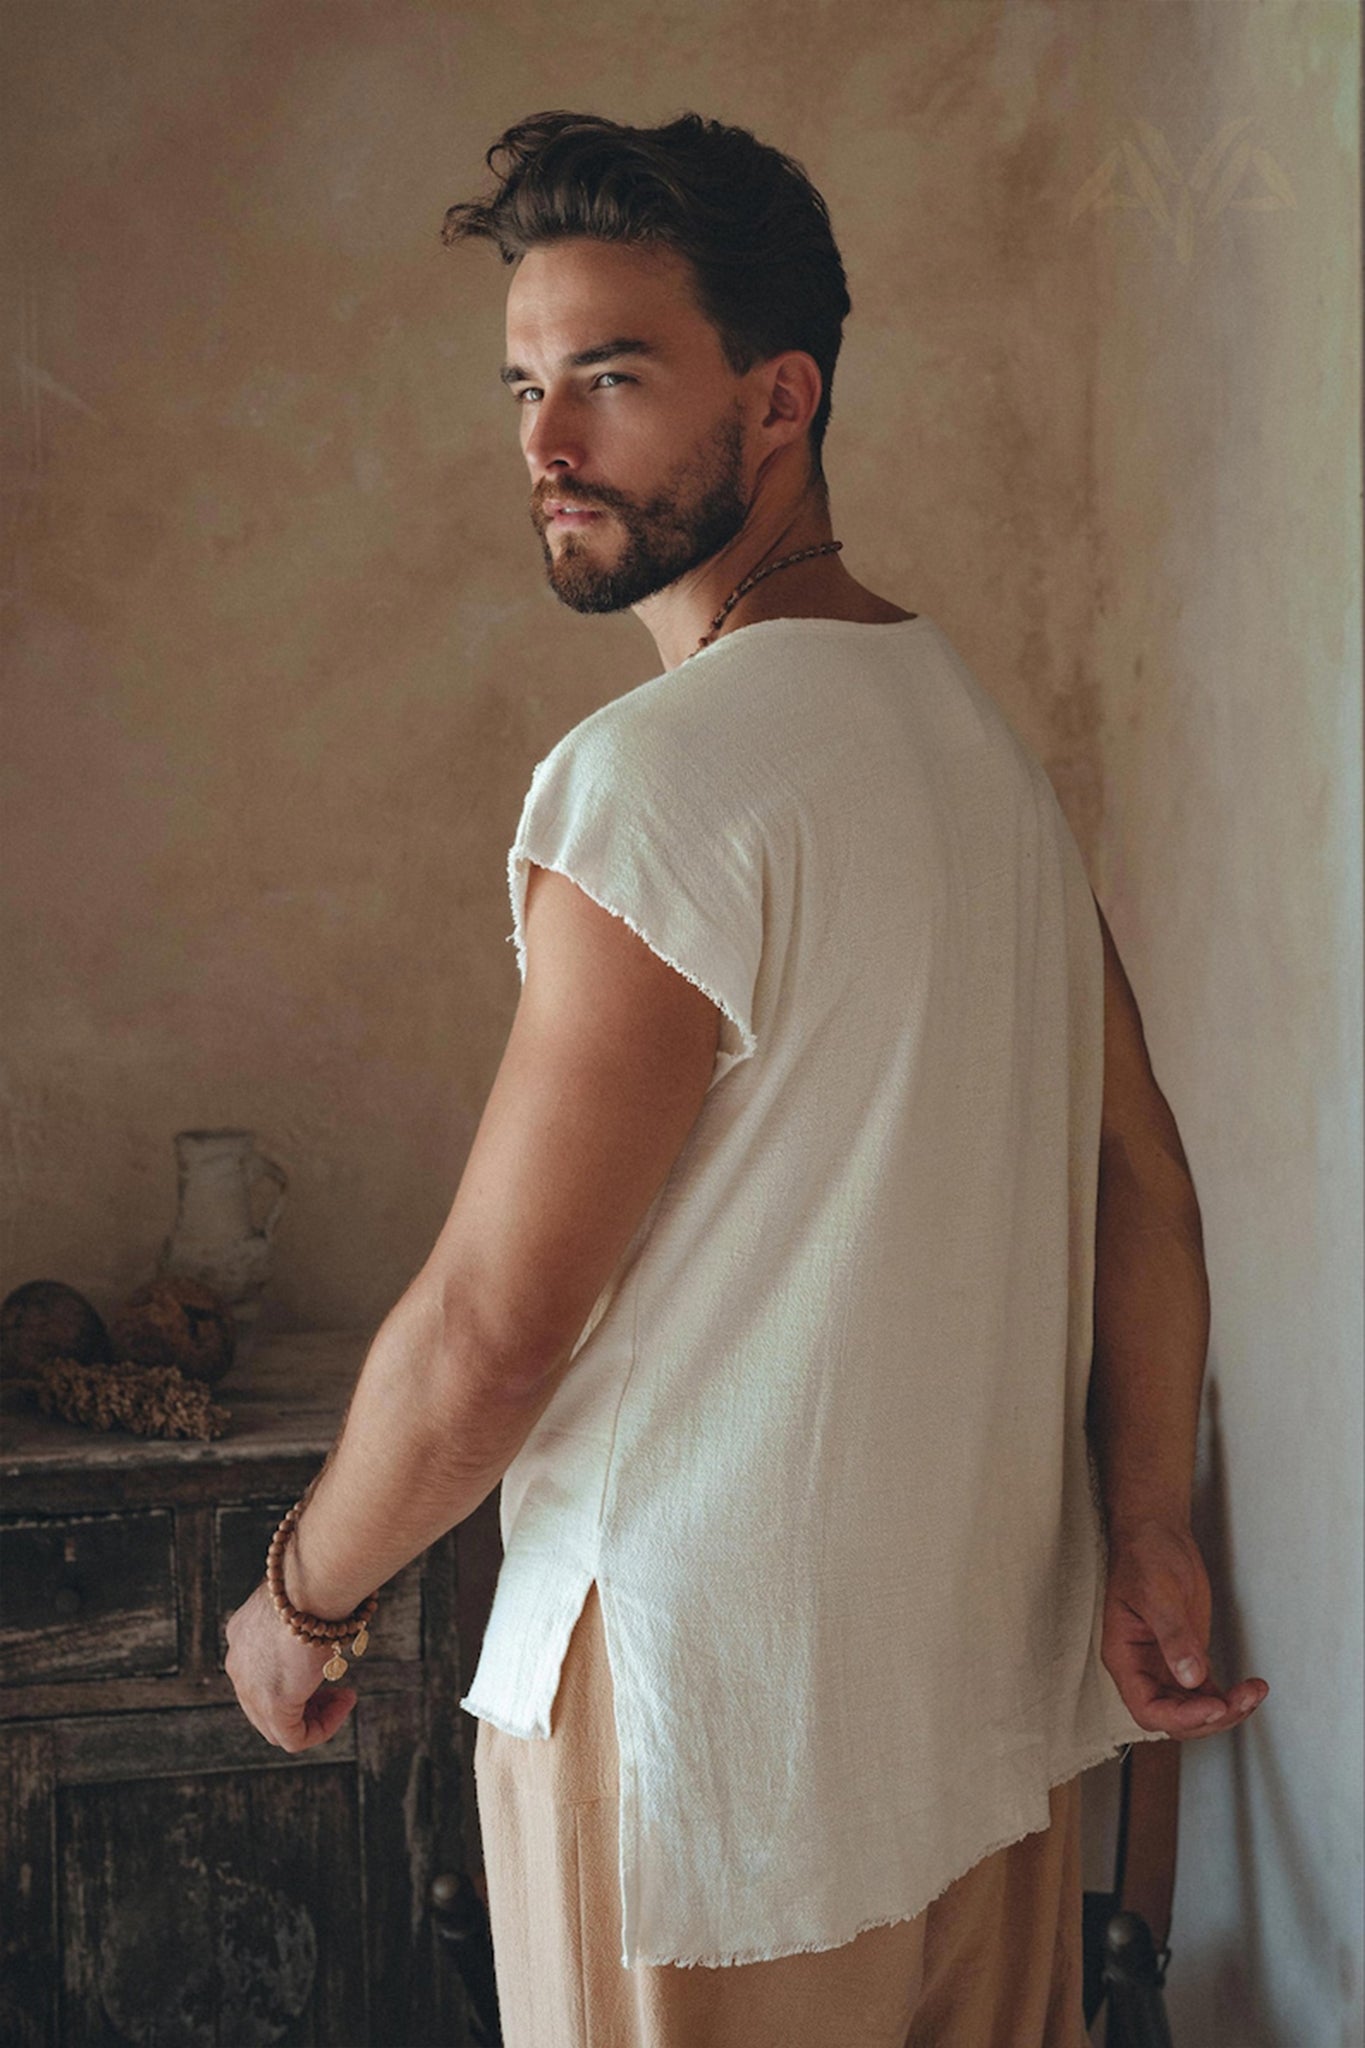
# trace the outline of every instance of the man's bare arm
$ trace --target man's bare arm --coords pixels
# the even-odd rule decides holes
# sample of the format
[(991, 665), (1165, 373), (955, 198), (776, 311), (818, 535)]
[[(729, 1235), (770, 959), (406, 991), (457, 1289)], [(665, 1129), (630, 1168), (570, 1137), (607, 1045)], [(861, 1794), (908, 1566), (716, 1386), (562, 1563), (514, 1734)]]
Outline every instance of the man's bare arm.
[(1103, 913), (1099, 912), (1105, 954), (1104, 1081), (1096, 1243), (1094, 1346), (1088, 1424), (1099, 1470), (1108, 1531), (1117, 1537), (1127, 1524), (1157, 1517), (1182, 1525), (1189, 1520), (1198, 1419), (1210, 1327), (1210, 1302), (1199, 1204), (1176, 1122), (1151, 1068), (1138, 1007)]
[(1098, 903), (1105, 958), (1104, 1081), (1096, 1238), (1094, 1348), (1087, 1425), (1100, 1477), (1108, 1550), (1102, 1658), (1131, 1714), (1142, 1727), (1180, 1739), (1211, 1734), (1245, 1721), (1269, 1692), (1263, 1679), (1249, 1678), (1223, 1692), (1212, 1680), (1208, 1657), (1213, 1603), (1205, 1565), (1189, 1525), (1197, 1429), (1210, 1326), (1210, 1304), (1199, 1205), (1175, 1119), (1151, 1069), (1137, 1003)]
[[(377, 1333), (360, 1374), (340, 1437), (307, 1502), (284, 1562), (285, 1592), (305, 1612), (340, 1616), (478, 1506), (498, 1483), (568, 1371), (586, 1317), (663, 1185), (698, 1115), (714, 1066), (721, 1013), (708, 997), (565, 876), (532, 866), (526, 898), (527, 975), (513, 1025), (447, 1221), (423, 1267)], [(330, 1738), (354, 1703), (355, 1693), (319, 1686), (322, 1655), (284, 1630), (260, 1586), (228, 1623), (229, 1671), (248, 1719), (270, 1740), (291, 1751)]]

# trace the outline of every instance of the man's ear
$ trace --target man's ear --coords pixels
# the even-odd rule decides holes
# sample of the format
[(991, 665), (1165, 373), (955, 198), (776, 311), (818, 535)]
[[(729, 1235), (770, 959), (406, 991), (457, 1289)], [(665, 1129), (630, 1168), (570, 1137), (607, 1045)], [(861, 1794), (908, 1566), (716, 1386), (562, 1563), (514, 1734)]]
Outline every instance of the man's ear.
[(806, 435), (820, 403), (823, 391), (822, 375), (813, 357), (804, 351), (789, 351), (770, 360), (763, 370), (770, 407), (761, 425), (774, 437), (774, 446), (801, 439)]

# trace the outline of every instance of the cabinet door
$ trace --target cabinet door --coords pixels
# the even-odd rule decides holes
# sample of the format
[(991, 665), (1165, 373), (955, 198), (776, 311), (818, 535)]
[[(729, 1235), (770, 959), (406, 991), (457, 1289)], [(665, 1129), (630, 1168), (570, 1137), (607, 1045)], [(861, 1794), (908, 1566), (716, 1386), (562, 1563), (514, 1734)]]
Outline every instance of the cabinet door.
[(46, 1725), (31, 1723), (0, 1727), (0, 1845), (3, 1851), (4, 1904), (0, 1908), (0, 2039), (7, 2048), (45, 2048), (59, 2039), (56, 2027), (57, 1950), (52, 1829), (54, 1774), (52, 1732)]
[(341, 1763), (307, 1770), (268, 1770), (64, 1786), (57, 1802), (63, 1956), (62, 2041), (176, 2044), (192, 2048), (281, 2043), (320, 2048), (365, 2040), (364, 1923), (357, 1846), (357, 1784), (354, 1769)]
[(432, 1777), (420, 1694), (395, 1692), (363, 1699), (333, 1741), (293, 1758), (268, 1746), (235, 1707), (99, 1716), (0, 1730), (0, 1762), (9, 1751), (12, 1818), (29, 1815), (33, 1842), (51, 1841), (51, 1858), (31, 1865), (22, 1928), (10, 1927), (12, 2011), (0, 1994), (4, 2041), (64, 2048), (126, 2043), (141, 2048), (438, 2048), (457, 2048), (467, 2037), (448, 1961), (437, 1955), (427, 1905), (432, 1859)]

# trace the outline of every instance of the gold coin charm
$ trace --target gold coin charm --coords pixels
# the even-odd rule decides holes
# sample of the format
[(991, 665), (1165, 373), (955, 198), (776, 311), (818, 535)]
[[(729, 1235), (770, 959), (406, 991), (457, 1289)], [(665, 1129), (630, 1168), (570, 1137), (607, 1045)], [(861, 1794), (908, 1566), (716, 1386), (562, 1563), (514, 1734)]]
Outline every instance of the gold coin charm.
[(352, 1644), (352, 1655), (358, 1658), (363, 1656), (368, 1648), (369, 1638), (367, 1629), (362, 1625)]
[(347, 1668), (346, 1660), (337, 1649), (323, 1667), (323, 1675), (327, 1680), (336, 1681), (343, 1676)]

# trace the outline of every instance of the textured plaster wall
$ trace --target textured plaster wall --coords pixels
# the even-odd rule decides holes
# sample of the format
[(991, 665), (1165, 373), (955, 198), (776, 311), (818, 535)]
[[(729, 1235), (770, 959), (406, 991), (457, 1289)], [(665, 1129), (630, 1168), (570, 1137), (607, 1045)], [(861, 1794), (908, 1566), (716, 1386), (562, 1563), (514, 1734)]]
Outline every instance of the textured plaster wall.
[[(1337, 1605), (1359, 1494), (1353, 1467), (1356, 1200), (1359, 733), (1352, 681), (1354, 499), (1353, 28), (1345, 5), (842, 0), (756, 10), (734, 0), (472, 10), (408, 0), (3, 1), (4, 389), (4, 1007), (0, 1291), (39, 1275), (69, 1280), (107, 1309), (148, 1272), (173, 1210), (175, 1129), (241, 1122), (292, 1175), (265, 1325), (377, 1323), (425, 1257), (452, 1196), (516, 1003), (504, 860), (531, 765), (576, 718), (655, 671), (653, 645), (633, 619), (579, 620), (545, 590), (510, 401), (496, 384), (507, 274), (490, 250), (439, 247), (441, 211), (482, 184), (482, 150), (518, 115), (562, 105), (648, 122), (691, 108), (741, 122), (801, 157), (828, 198), (854, 296), (826, 451), (838, 533), (861, 580), (945, 625), (1050, 769), (1125, 952), (1203, 1195), (1215, 1286), (1216, 1568), (1243, 1621), (1240, 1648), (1277, 1688), (1256, 1732), (1189, 1761), (1174, 1993), (1192, 2040), (1336, 2048), (1359, 2005), (1348, 1952), (1359, 1784), (1337, 1752), (1353, 1731), (1355, 1635)], [(1182, 263), (1168, 234), (1104, 162), (1141, 116), (1186, 167), (1224, 118), (1245, 113), (1299, 195), (1296, 210), (1224, 209)]]
[(1087, 651), (1100, 698), (1103, 817), (1096, 882), (1143, 1008), (1154, 1065), (1177, 1114), (1202, 1202), (1213, 1311), (1201, 1464), (1201, 1531), (1219, 1589), (1218, 1666), (1230, 1676), (1265, 1675), (1272, 1694), (1245, 1732), (1185, 1747), (1170, 2007), (1176, 2040), (1246, 2048), (1347, 2048), (1362, 2041), (1362, 1319), (1359, 21), (1353, 8), (1323, 4), (1144, 6), (1105, 0), (1096, 19), (1096, 162), (1127, 143), (1114, 190), (1140, 192), (1145, 164), (1167, 210), (1119, 209), (1093, 215), (1094, 294), (1101, 311), (1093, 370), (1093, 630)]
[(852, 278), (855, 311), (836, 382), (828, 461), (847, 561), (874, 589), (939, 617), (986, 673), (1050, 766), (1088, 849), (1100, 818), (1095, 681), (1086, 669), (1088, 234), (1068, 231), (1066, 200), (1090, 167), (1084, 11), (943, 4), (890, 11), (861, 0), (761, 17), (739, 3), (472, 11), (396, 0), (201, 0), (189, 6), (5, 0), (3, 170), (9, 192), (5, 442), (7, 1029), (3, 1276), (66, 1278), (105, 1305), (143, 1277), (172, 1216), (175, 1129), (247, 1124), (293, 1177), (264, 1325), (378, 1321), (425, 1256), (453, 1192), (516, 1002), (503, 862), (532, 763), (584, 712), (655, 671), (654, 647), (634, 618), (579, 619), (546, 590), (510, 398), (496, 384), (507, 273), (489, 248), (442, 249), (444, 206), (483, 183), (482, 151), (518, 115), (561, 104), (649, 122), (691, 107), (745, 123), (803, 158), (827, 194)]

